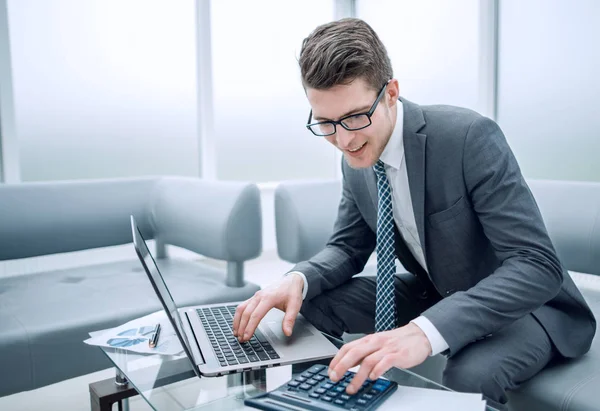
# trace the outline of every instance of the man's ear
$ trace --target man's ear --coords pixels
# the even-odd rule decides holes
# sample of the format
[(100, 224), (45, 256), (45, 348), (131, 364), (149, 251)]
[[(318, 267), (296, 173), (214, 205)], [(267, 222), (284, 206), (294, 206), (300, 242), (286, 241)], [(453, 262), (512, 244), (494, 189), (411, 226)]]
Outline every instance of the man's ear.
[(398, 80), (394, 78), (389, 83), (387, 87), (386, 94), (385, 96), (387, 104), (389, 107), (393, 107), (397, 102), (399, 97), (399, 84)]

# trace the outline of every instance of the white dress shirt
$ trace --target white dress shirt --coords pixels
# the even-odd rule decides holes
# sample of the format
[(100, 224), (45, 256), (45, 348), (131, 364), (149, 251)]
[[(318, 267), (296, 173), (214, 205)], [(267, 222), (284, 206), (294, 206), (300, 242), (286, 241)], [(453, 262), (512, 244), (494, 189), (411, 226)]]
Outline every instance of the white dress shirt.
[[(384, 164), (386, 173), (392, 192), (393, 217), (399, 231), (413, 255), (423, 268), (427, 271), (427, 267), (419, 237), (410, 193), (407, 170), (405, 160), (403, 138), (403, 108), (402, 103), (398, 101), (396, 126), (380, 158)], [(432, 356), (440, 353), (449, 348), (448, 344), (432, 323), (425, 316), (420, 316), (411, 321), (415, 324), (424, 332), (432, 347)], [(297, 273), (302, 277), (304, 282), (303, 299), (306, 297), (308, 285), (307, 280), (304, 274), (296, 271), (287, 274)]]

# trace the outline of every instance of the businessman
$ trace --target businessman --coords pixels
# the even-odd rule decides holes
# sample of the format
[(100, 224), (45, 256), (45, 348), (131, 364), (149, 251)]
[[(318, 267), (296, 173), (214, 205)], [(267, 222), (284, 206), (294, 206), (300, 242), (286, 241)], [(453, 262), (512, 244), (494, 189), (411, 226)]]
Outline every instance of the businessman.
[[(376, 379), (392, 367), (410, 368), (441, 352), (448, 357), (442, 383), (457, 391), (480, 392), (497, 407), (504, 408), (507, 401), (506, 392), (535, 375), (555, 357), (577, 358), (589, 350), (597, 323), (584, 300), (557, 257), (536, 203), (500, 128), (493, 121), (467, 109), (448, 106), (420, 106), (400, 96), (400, 90), (384, 45), (369, 25), (359, 19), (343, 19), (317, 27), (303, 43), (299, 60), (303, 85), (311, 108), (306, 128), (343, 151), (343, 191), (333, 234), (324, 250), (308, 261), (298, 264), (280, 280), (238, 306), (234, 320), (234, 332), (241, 341), (249, 339), (262, 318), (273, 306), (285, 312), (283, 331), (290, 336), (298, 311), (324, 332), (340, 337), (343, 332), (369, 334), (344, 346), (329, 365), (330, 378), (337, 381), (351, 366), (362, 365), (347, 391), (353, 395), (366, 378)], [(361, 272), (373, 250), (377, 255), (377, 277), (352, 277)], [(397, 273), (396, 258), (409, 273)]]

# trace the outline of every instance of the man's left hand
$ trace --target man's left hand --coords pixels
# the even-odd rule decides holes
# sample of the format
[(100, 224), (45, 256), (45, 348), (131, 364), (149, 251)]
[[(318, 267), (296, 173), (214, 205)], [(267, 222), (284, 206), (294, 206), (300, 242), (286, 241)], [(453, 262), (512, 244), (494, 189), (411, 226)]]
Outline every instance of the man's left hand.
[(430, 343), (423, 331), (416, 324), (410, 323), (405, 326), (392, 330), (372, 334), (344, 345), (330, 363), (329, 370), (330, 380), (337, 381), (351, 368), (359, 364), (360, 368), (346, 389), (347, 393), (351, 395), (356, 394), (366, 379), (376, 380), (392, 367), (410, 368), (420, 364), (431, 354), (432, 350)]

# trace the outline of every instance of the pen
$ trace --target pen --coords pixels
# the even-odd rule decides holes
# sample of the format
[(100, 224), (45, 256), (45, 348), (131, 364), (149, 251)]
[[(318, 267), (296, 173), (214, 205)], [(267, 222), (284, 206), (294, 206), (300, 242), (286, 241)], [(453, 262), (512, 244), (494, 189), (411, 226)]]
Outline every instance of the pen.
[(149, 341), (149, 347), (151, 348), (155, 348), (157, 345), (161, 327), (159, 322), (159, 324), (156, 325), (154, 333)]

